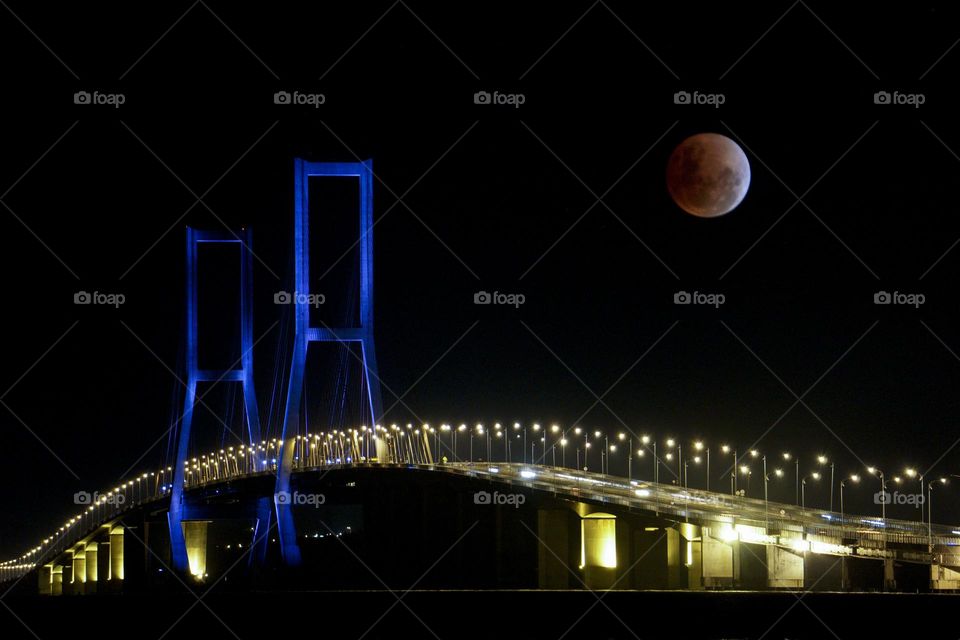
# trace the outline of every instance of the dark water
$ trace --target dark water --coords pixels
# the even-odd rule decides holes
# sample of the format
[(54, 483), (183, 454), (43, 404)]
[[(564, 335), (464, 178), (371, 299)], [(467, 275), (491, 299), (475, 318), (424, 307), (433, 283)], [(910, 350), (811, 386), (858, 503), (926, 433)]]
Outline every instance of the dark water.
[(960, 630), (955, 617), (960, 598), (956, 595), (789, 593), (705, 592), (471, 591), (383, 591), (260, 593), (226, 594), (212, 590), (209, 594), (153, 595), (40, 598), (8, 596), (0, 607), (0, 638), (51, 639), (65, 637), (95, 637), (102, 634), (131, 638), (287, 638), (302, 634), (333, 635), (338, 639), (413, 638), (461, 639), (466, 638), (543, 638), (554, 640), (565, 638), (627, 639), (636, 638), (880, 638), (897, 637), (958, 638)]

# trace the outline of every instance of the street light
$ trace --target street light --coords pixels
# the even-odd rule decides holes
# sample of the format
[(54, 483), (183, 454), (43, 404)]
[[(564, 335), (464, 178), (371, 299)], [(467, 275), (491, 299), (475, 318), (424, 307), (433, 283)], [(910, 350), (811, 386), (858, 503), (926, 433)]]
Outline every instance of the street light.
[[(555, 451), (556, 445), (560, 436), (554, 435), (555, 440), (551, 446), (552, 460), (552, 464), (555, 468), (556, 464), (556, 459)], [(559, 425), (553, 424), (550, 429), (551, 433), (556, 434), (561, 431)]]
[(710, 451), (709, 447), (705, 447), (704, 443), (701, 441), (697, 441), (693, 444), (696, 451), (701, 451), (705, 449), (706, 455), (706, 490), (709, 491), (710, 489)]
[(808, 478), (815, 480), (819, 480), (822, 475), (818, 472), (814, 472), (809, 475), (804, 477), (801, 481), (801, 505), (802, 509), (805, 509), (805, 486)]
[[(936, 481), (931, 481), (928, 485), (927, 489), (928, 495), (927, 503), (928, 507), (928, 551), (932, 552), (932, 489)], [(947, 478), (942, 477), (938, 479), (941, 484), (946, 485), (948, 482)]]
[[(841, 546), (844, 542), (845, 516), (844, 512), (843, 489), (845, 485), (845, 482), (842, 478), (839, 484), (840, 510), (841, 516), (840, 522), (841, 532)], [(845, 556), (841, 556), (841, 588), (846, 588), (848, 581), (846, 575), (846, 560)], [(856, 474), (852, 474), (849, 478), (850, 481), (854, 483), (859, 483), (860, 477)]]
[(795, 489), (796, 495), (795, 500), (795, 504), (800, 505), (800, 485), (799, 462), (799, 458), (794, 458), (790, 452), (785, 452), (781, 455), (786, 463), (793, 459), (795, 468)]
[(744, 492), (744, 496), (748, 495), (749, 489), (749, 483), (752, 473), (750, 469), (747, 465), (741, 465), (739, 469), (740, 473), (747, 476), (748, 484), (747, 490)]
[[(906, 467), (904, 472), (907, 477), (911, 479), (917, 479), (919, 483), (920, 487), (920, 495), (923, 496), (924, 494), (924, 479), (923, 475), (918, 473), (915, 468), (910, 467)], [(923, 521), (923, 509), (921, 504), (921, 525)]]
[[(666, 441), (667, 446), (671, 448), (676, 445), (677, 449), (677, 481), (678, 487), (682, 482), (682, 445), (677, 441), (672, 438), (668, 438)], [(667, 460), (671, 460), (672, 456), (668, 454), (666, 457)]]
[[(652, 450), (654, 461), (654, 483), (659, 485), (659, 459), (657, 455), (657, 446), (656, 439), (644, 434), (641, 438), (641, 442), (648, 450), (652, 442)], [(639, 452), (643, 452), (642, 448)]]
[(632, 438), (627, 439), (626, 435), (621, 431), (618, 435), (618, 439), (622, 442), (628, 440), (627, 447), (628, 456), (627, 454), (628, 469), (628, 481), (632, 480), (632, 453), (633, 449)]
[[(531, 453), (530, 464), (536, 464), (535, 453), (535, 446), (536, 438), (532, 438), (530, 445), (531, 449)], [(532, 428), (535, 434), (540, 431), (540, 424), (534, 423)]]
[(721, 446), (721, 450), (725, 455), (733, 451), (733, 465), (731, 471), (731, 495), (735, 495), (737, 491), (737, 475), (738, 456), (736, 448), (731, 448), (731, 446), (725, 444)]
[[(886, 488), (885, 477), (883, 471), (875, 467), (872, 466), (867, 468), (868, 474), (879, 476), (881, 487), (881, 495), (880, 497), (882, 518), (884, 530), (886, 530), (886, 518), (885, 514), (886, 496), (882, 494), (886, 494)], [(886, 541), (886, 535), (884, 535), (884, 541)]]
[[(841, 521), (841, 530), (845, 524), (845, 517), (843, 497), (843, 489), (845, 485), (845, 480), (841, 479), (839, 486), (840, 505)], [(860, 479), (860, 476), (856, 474), (853, 474), (849, 476), (848, 480), (854, 483), (859, 483)]]
[[(834, 475), (834, 463), (830, 461), (830, 471), (831, 469), (830, 478), (830, 511), (833, 512), (833, 497)], [(817, 456), (817, 461), (821, 466), (829, 462), (827, 457), (821, 454)]]

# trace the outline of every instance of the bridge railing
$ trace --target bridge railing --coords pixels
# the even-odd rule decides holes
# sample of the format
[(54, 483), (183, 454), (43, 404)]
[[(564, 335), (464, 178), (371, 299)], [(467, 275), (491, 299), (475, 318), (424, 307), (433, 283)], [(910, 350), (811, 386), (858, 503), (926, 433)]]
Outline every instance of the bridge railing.
[[(426, 447), (400, 445), (403, 437), (389, 438), (394, 449), (390, 456), (399, 455), (407, 462), (380, 463), (370, 456), (376, 449), (361, 437), (323, 439), (316, 437), (297, 437), (294, 464), (294, 471), (360, 466), (414, 468), (481, 477), (576, 498), (648, 510), (674, 518), (763, 527), (767, 531), (796, 531), (878, 547), (896, 543), (952, 548), (960, 546), (958, 528), (920, 522), (831, 512), (733, 495), (636, 480), (567, 468), (509, 462), (429, 462)], [(169, 499), (173, 472), (169, 467), (124, 482), (104, 494), (76, 494), (85, 508), (24, 555), (0, 564), (0, 581), (19, 578), (38, 566), (61, 554), (131, 509)], [(279, 450), (277, 440), (250, 445), (231, 447), (184, 461), (186, 490), (261, 475), (275, 475)]]

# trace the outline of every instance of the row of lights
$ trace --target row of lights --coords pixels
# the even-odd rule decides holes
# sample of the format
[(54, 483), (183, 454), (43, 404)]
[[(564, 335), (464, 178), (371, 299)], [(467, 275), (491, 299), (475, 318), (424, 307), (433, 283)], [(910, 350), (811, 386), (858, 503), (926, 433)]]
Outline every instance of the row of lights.
[[(207, 474), (206, 480), (219, 478), (220, 471), (219, 464), (233, 462), (235, 474), (240, 474), (238, 460), (243, 460), (248, 471), (251, 458), (256, 469), (268, 464), (268, 459), (257, 460), (258, 455), (268, 456), (276, 465), (276, 453), (280, 448), (280, 442), (275, 438), (261, 443), (228, 448), (202, 455), (183, 462), (187, 481)], [(335, 430), (312, 435), (314, 442), (324, 437), (329, 441), (336, 437), (369, 436), (375, 438), (405, 437), (405, 430), (394, 423), (388, 428), (376, 424), (373, 428), (364, 425), (357, 429)], [(51, 543), (82, 519), (84, 512), (67, 520), (53, 535), (44, 539), (35, 547), (18, 558), (0, 563), (0, 567), (33, 566), (31, 562)], [(554, 423), (549, 428), (549, 432), (555, 434), (555, 440), (551, 447), (569, 445), (569, 435), (584, 436), (584, 448), (590, 450), (589, 431), (579, 426), (565, 429)], [(87, 512), (92, 512), (96, 506), (116, 501), (114, 497), (132, 487), (135, 481), (131, 480), (98, 497), (98, 504), (87, 507)], [(471, 429), (465, 422), (456, 427), (444, 422), (438, 429), (443, 433), (472, 431), (480, 436), (488, 432), (481, 422)], [(652, 449), (659, 470), (659, 459), (656, 455), (656, 442), (650, 435), (642, 435), (639, 441), (645, 446), (636, 451), (637, 458), (643, 458)], [(614, 443), (610, 444), (605, 433), (596, 429), (592, 435), (598, 440), (604, 437), (605, 447), (611, 454), (617, 451), (617, 441), (622, 443), (628, 440), (627, 433), (619, 432)], [(677, 447), (678, 472), (681, 464), (682, 450), (676, 438), (667, 438), (664, 442), (669, 449), (662, 458), (667, 461), (674, 461), (673, 447)], [(701, 441), (694, 441), (693, 446), (696, 453), (690, 460), (695, 464), (701, 464), (705, 451), (708, 464), (710, 449)], [(426, 423), (415, 429), (412, 423), (406, 423), (406, 431), (418, 436), (422, 433), (437, 434), (437, 429)], [(157, 475), (164, 479), (172, 469), (168, 467), (158, 472), (146, 473), (136, 479), (137, 483)], [(541, 439), (546, 450), (548, 428), (534, 422), (531, 429), (535, 433), (543, 432)], [(880, 478), (882, 487), (886, 488), (884, 473), (875, 467), (868, 467), (867, 472)], [(903, 472), (907, 478), (923, 480), (923, 476), (909, 466)], [(500, 422), (493, 424), (494, 437), (502, 438), (505, 430)], [(786, 451), (780, 455), (785, 462), (796, 461), (799, 481), (799, 461)], [(725, 454), (737, 454), (736, 449), (724, 443), (720, 449)], [(750, 458), (766, 460), (757, 449), (749, 449)], [(739, 466), (740, 474), (752, 474), (750, 467), (744, 464)], [(818, 455), (817, 462), (822, 466), (829, 462), (826, 456)], [(846, 479), (857, 484), (860, 480), (860, 475), (852, 474)], [(782, 477), (786, 474), (780, 467), (773, 470), (775, 477)], [(823, 476), (818, 470), (808, 476), (814, 480), (818, 480)], [(159, 488), (160, 495), (169, 489), (169, 484), (165, 481)], [(905, 481), (900, 475), (891, 478), (897, 485)], [(518, 433), (524, 427), (516, 421), (512, 429)], [(310, 441), (311, 435), (296, 436), (297, 440)], [(946, 484), (947, 478), (938, 478), (939, 483)], [(232, 473), (228, 464), (226, 474)], [(735, 482), (737, 474), (730, 474)]]

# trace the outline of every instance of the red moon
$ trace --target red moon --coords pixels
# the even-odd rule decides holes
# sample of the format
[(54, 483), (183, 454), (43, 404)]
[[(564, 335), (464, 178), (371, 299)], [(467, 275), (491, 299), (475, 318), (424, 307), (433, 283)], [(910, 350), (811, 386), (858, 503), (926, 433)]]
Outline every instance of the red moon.
[(672, 199), (681, 209), (694, 216), (708, 218), (724, 215), (738, 206), (745, 196), (750, 184), (750, 165), (742, 149), (728, 137), (713, 133), (700, 133), (686, 139), (671, 153), (667, 168), (667, 186)]

